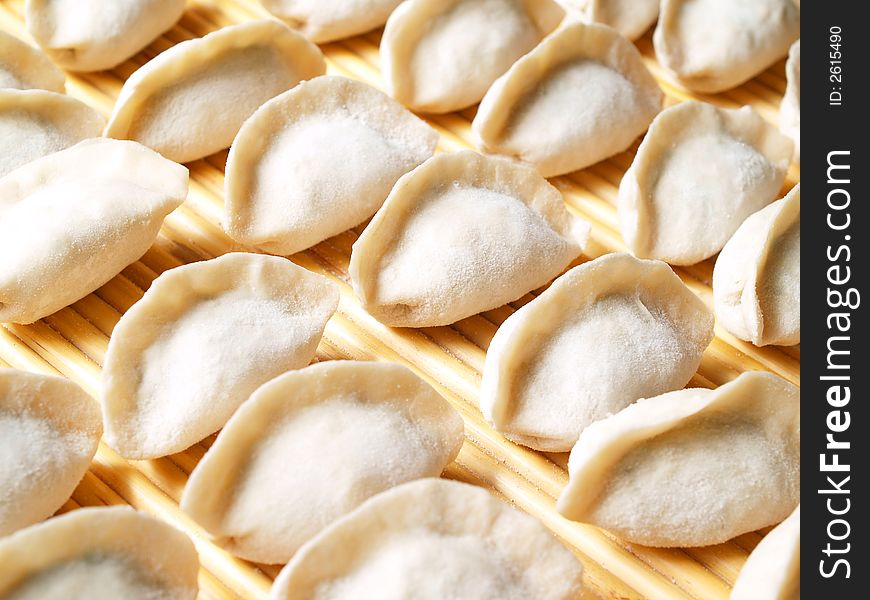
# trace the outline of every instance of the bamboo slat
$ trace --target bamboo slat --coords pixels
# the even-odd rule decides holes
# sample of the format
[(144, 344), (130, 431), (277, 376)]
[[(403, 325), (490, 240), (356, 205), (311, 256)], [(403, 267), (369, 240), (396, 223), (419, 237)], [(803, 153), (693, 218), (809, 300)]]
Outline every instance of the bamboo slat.
[[(574, 551), (585, 567), (586, 598), (724, 600), (746, 556), (762, 537), (756, 532), (717, 546), (691, 549), (652, 549), (626, 543), (597, 528), (567, 521), (556, 513), (553, 503), (567, 480), (565, 454), (541, 454), (508, 442), (485, 423), (478, 407), (478, 389), (486, 350), (498, 324), (542, 290), (505, 306), (464, 320), (449, 327), (404, 330), (387, 328), (368, 315), (353, 296), (347, 271), (350, 249), (363, 227), (354, 228), (289, 259), (338, 283), (342, 299), (318, 349), (318, 360), (349, 358), (393, 361), (407, 365), (434, 386), (464, 416), (467, 437), (458, 458), (443, 475), (482, 486), (538, 518)], [(245, 249), (226, 237), (220, 226), (226, 151), (190, 164), (191, 184), (187, 202), (167, 218), (157, 242), (141, 259), (91, 295), (31, 326), (5, 324), (0, 330), (0, 365), (68, 376), (96, 397), (100, 386), (100, 368), (114, 324), (160, 273), (175, 266)], [(186, 478), (213, 440), (209, 439), (179, 454), (152, 461), (126, 461), (102, 444), (90, 470), (60, 513), (81, 506), (128, 504), (166, 520), (192, 537), (201, 557), (201, 599), (264, 599), (277, 569), (236, 559), (209, 542), (205, 533), (177, 508)], [(193, 0), (179, 23), (139, 54), (110, 72), (68, 75), (67, 92), (108, 116), (124, 80), (147, 60), (176, 43), (237, 22), (268, 16), (255, 0)], [(563, 193), (569, 210), (593, 223), (591, 251), (577, 262), (625, 248), (618, 231), (614, 206), (618, 184), (637, 147), (582, 171), (551, 180)], [(691, 385), (716, 387), (747, 370), (769, 370), (799, 385), (800, 348), (758, 348), (738, 340), (719, 327)], [(715, 96), (694, 96), (670, 82), (655, 59), (649, 33), (637, 42), (646, 64), (665, 90), (668, 104), (695, 97), (730, 108), (749, 103), (775, 125), (785, 84), (783, 60), (740, 88)], [(382, 89), (378, 65), (379, 32), (323, 46), (329, 73), (353, 77)], [(470, 125), (475, 109), (426, 118), (441, 136), (439, 151), (472, 147)], [(712, 260), (677, 270), (677, 274), (709, 305), (711, 301)], [(31, 42), (23, 24), (24, 0), (0, 1), (0, 28)], [(791, 167), (783, 192), (799, 181), (799, 170)]]

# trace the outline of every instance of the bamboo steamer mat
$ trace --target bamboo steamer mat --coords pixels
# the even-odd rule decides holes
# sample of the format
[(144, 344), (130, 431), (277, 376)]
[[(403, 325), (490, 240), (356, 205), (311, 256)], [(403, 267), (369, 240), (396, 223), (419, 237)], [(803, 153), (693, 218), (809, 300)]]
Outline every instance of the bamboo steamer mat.
[[(351, 246), (364, 227), (360, 226), (291, 257), (292, 261), (341, 285), (340, 309), (327, 326), (316, 359), (387, 360), (405, 364), (433, 385), (464, 416), (467, 438), (456, 461), (443, 475), (481, 486), (539, 519), (575, 552), (585, 567), (586, 598), (725, 599), (741, 566), (763, 533), (750, 533), (718, 546), (686, 549), (653, 549), (626, 543), (597, 528), (565, 520), (554, 510), (555, 499), (566, 482), (567, 454), (541, 454), (506, 441), (484, 421), (478, 407), (478, 391), (486, 348), (499, 324), (541, 290), (505, 306), (445, 327), (404, 330), (387, 328), (366, 314), (352, 294), (347, 269)], [(120, 316), (139, 299), (155, 277), (167, 269), (237, 250), (254, 250), (234, 243), (220, 229), (225, 151), (188, 165), (191, 173), (189, 199), (167, 219), (154, 246), (140, 260), (92, 294), (57, 313), (29, 326), (6, 324), (0, 328), (0, 365), (67, 376), (98, 397), (100, 370), (109, 337)], [(81, 506), (128, 504), (155, 515), (192, 536), (200, 556), (200, 598), (264, 598), (278, 569), (242, 561), (211, 544), (201, 529), (180, 511), (177, 504), (189, 473), (213, 441), (213, 437), (181, 453), (152, 461), (126, 461), (102, 444), (88, 473), (60, 513)], [(234, 23), (269, 16), (255, 0), (191, 0), (180, 22), (139, 54), (112, 71), (67, 76), (67, 92), (108, 116), (124, 80), (138, 67), (172, 45)], [(593, 224), (590, 253), (577, 262), (625, 248), (618, 231), (614, 204), (619, 182), (638, 144), (629, 151), (580, 172), (550, 179), (563, 193), (569, 209)], [(799, 385), (800, 348), (758, 347), (738, 340), (717, 326), (715, 335), (690, 386), (716, 387), (749, 370), (769, 370)], [(637, 42), (646, 63), (666, 92), (668, 105), (694, 97), (729, 108), (750, 104), (775, 125), (785, 85), (783, 60), (740, 88), (714, 96), (694, 96), (669, 83), (654, 57), (650, 32)], [(329, 73), (352, 77), (382, 89), (378, 65), (380, 31), (323, 46)], [(470, 124), (475, 109), (428, 118), (441, 136), (439, 151), (472, 147)], [(24, 27), (24, 0), (4, 0), (0, 2), (0, 28), (33, 43)], [(710, 306), (712, 259), (676, 272)], [(799, 181), (799, 171), (792, 165), (783, 192)]]

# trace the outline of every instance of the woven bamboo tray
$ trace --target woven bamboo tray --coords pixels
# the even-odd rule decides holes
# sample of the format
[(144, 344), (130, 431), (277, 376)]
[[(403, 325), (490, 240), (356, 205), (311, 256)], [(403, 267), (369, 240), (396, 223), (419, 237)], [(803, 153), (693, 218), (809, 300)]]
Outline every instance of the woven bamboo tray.
[[(402, 331), (385, 327), (364, 312), (351, 291), (347, 269), (351, 246), (362, 230), (361, 226), (291, 257), (291, 261), (340, 283), (342, 299), (318, 349), (318, 359), (386, 360), (405, 364), (427, 380), (461, 412), (466, 424), (466, 440), (457, 460), (443, 475), (482, 486), (540, 520), (574, 551), (585, 567), (586, 598), (724, 599), (748, 553), (762, 537), (754, 532), (719, 546), (688, 549), (652, 549), (628, 544), (597, 528), (567, 521), (555, 513), (554, 501), (566, 481), (567, 454), (541, 454), (508, 442), (486, 425), (478, 408), (478, 388), (486, 349), (499, 323), (535, 295), (446, 327)], [(0, 327), (0, 365), (68, 376), (96, 397), (100, 386), (100, 370), (109, 337), (121, 314), (140, 298), (155, 277), (167, 269), (244, 248), (230, 240), (220, 228), (226, 151), (190, 164), (190, 192), (186, 203), (167, 218), (156, 244), (138, 261), (91, 295), (31, 326), (7, 325)], [(212, 442), (212, 437), (180, 454), (152, 461), (126, 461), (102, 444), (89, 471), (61, 512), (84, 506), (128, 504), (159, 517), (189, 534), (197, 545), (202, 565), (199, 577), (201, 598), (264, 598), (278, 569), (239, 560), (208, 542), (204, 532), (180, 511), (177, 504), (189, 473)], [(137, 56), (110, 72), (67, 76), (67, 92), (108, 115), (124, 80), (147, 60), (176, 43), (233, 23), (268, 16), (255, 0), (193, 0), (179, 23)], [(617, 228), (614, 204), (619, 181), (631, 161), (635, 149), (577, 173), (551, 179), (563, 193), (570, 210), (593, 223), (591, 254), (578, 262), (624, 248)], [(756, 348), (718, 329), (690, 386), (716, 387), (747, 370), (769, 370), (799, 385), (801, 351), (797, 348)], [(750, 104), (775, 125), (785, 85), (783, 60), (740, 88), (716, 96), (692, 96), (668, 83), (655, 59), (649, 33), (637, 42), (652, 73), (660, 80), (669, 104), (695, 97), (727, 107)], [(379, 32), (323, 46), (331, 74), (349, 76), (382, 88), (378, 66)], [(440, 151), (471, 147), (470, 122), (475, 109), (428, 119), (441, 135)], [(712, 260), (676, 272), (706, 303), (711, 304)], [(1, 0), (0, 28), (32, 42), (23, 25), (24, 0)], [(790, 189), (799, 179), (799, 171), (793, 166), (783, 190)]]

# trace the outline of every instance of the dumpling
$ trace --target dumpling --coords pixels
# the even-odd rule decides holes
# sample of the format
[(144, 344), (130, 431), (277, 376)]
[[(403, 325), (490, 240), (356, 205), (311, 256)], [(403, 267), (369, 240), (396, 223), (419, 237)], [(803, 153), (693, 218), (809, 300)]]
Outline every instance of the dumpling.
[(77, 385), (63, 378), (40, 375), (11, 369), (0, 369), (0, 537), (49, 517), (63, 505), (85, 474), (96, 451), (102, 432), (100, 406)]
[(0, 88), (29, 89), (43, 89), (60, 93), (65, 92), (65, 75), (39, 50), (0, 29)]
[(213, 535), (217, 544), (248, 560), (271, 564), (288, 562), (301, 545), (331, 523), (379, 492), (418, 478), (437, 477), (456, 456), (463, 441), (463, 421), (459, 414), (434, 390), (405, 367), (387, 363), (331, 361), (282, 375), (259, 388), (230, 420), (206, 455), (193, 471), (181, 501), (181, 509)]
[(792, 139), (795, 145), (794, 157), (797, 164), (800, 165), (800, 39), (791, 46), (786, 64), (786, 73), (787, 85), (780, 109), (780, 125), (781, 131)]
[(720, 253), (713, 272), (714, 305), (717, 319), (723, 327), (737, 337), (759, 346), (773, 344), (789, 346), (800, 343), (800, 187), (798, 183), (786, 196), (747, 218)]
[(745, 219), (777, 198), (791, 160), (792, 143), (748, 106), (737, 109), (725, 109), (695, 101), (687, 101), (666, 109), (653, 122), (619, 188), (618, 211), (621, 233), (630, 251), (638, 257), (659, 259), (675, 265), (691, 265), (718, 253)]
[(748, 372), (714, 390), (699, 388), (676, 391), (640, 401), (584, 430), (569, 457), (570, 480), (558, 499), (557, 510), (568, 518), (605, 528), (628, 542), (655, 547), (690, 547), (717, 544), (783, 520), (796, 508), (800, 494), (800, 393), (797, 387), (770, 373)]
[(787, 53), (790, 45), (800, 36), (800, 8), (793, 0), (662, 0), (659, 21), (653, 37), (658, 60), (685, 87), (696, 92), (717, 93), (737, 86), (755, 76)]
[(281, 572), (272, 588), (270, 600), (349, 600), (367, 596), (382, 600), (468, 598), (484, 600), (566, 600), (580, 597), (582, 567), (570, 552), (534, 518), (511, 508), (481, 488), (459, 482), (437, 479), (425, 479), (405, 484), (371, 498), (354, 511), (330, 526), (304, 546)]
[(559, 0), (562, 5), (591, 21), (610, 26), (627, 38), (633, 40), (638, 38), (642, 35), (656, 22), (659, 12), (660, 0)]
[(384, 25), (391, 13), (403, 0), (354, 0), (350, 3), (346, 0), (260, 0), (266, 9), (292, 27), (299, 30), (309, 39), (318, 43), (328, 42), (361, 34)]
[(182, 42), (163, 52), (132, 74), (124, 84), (105, 132), (106, 137), (137, 140), (176, 162), (187, 162), (207, 156), (230, 146), (243, 123), (264, 102), (304, 80), (324, 74), (325, 61), (319, 49), (296, 32), (273, 20), (260, 20), (222, 28), (203, 37)]
[(730, 595), (730, 600), (799, 600), (800, 594), (800, 505), (788, 518), (766, 535), (750, 555), (739, 574)]
[(88, 105), (66, 95), (40, 90), (0, 89), (0, 178), (16, 168), (43, 156), (69, 147), (87, 138), (100, 137), (105, 123), (103, 117)]
[(199, 563), (198, 556), (193, 544), (187, 536), (166, 523), (127, 507), (78, 509), (18, 532), (0, 541), (0, 597), (4, 600), (66, 600), (77, 599), (100, 600), (193, 600), (197, 596)]
[(31, 323), (77, 301), (101, 286), (143, 255), (155, 240), (164, 218), (185, 200), (188, 184), (188, 170), (137, 143), (96, 138), (83, 141), (73, 147), (48, 155), (22, 166), (0, 179), (0, 256), (5, 257), (0, 266), (0, 322)]
[(432, 128), (383, 93), (363, 83), (340, 77), (324, 76), (303, 83), (264, 104), (245, 123), (233, 143), (226, 165), (225, 230), (237, 242), (257, 246), (270, 253), (288, 255), (310, 247), (361, 223), (373, 215), (383, 203), (398, 178), (433, 155), (439, 136)]
[(487, 92), (473, 121), (473, 129), (483, 150), (517, 157), (533, 164), (547, 177), (581, 169), (625, 150), (645, 131), (662, 106), (663, 93), (643, 64), (637, 47), (609, 27), (575, 22), (563, 27), (518, 61)]
[(587, 223), (568, 214), (559, 191), (529, 167), (503, 158), (485, 157), (470, 151), (438, 154), (401, 178), (382, 207), (353, 246), (349, 269), (356, 294), (368, 312), (385, 324), (398, 327), (422, 327), (444, 325), (505, 304), (551, 281), (580, 254), (590, 231)]
[(492, 83), (519, 58), (530, 50), (558, 25), (564, 15), (563, 9), (552, 0), (405, 0), (392, 14), (386, 24), (380, 47), (381, 66), (388, 93), (412, 110), (433, 113), (444, 113), (468, 107), (480, 101)]
[(75, 71), (95, 71), (113, 68), (138, 52), (178, 21), (184, 11), (185, 0), (113, 0), (109, 2), (97, 0), (26, 0), (26, 25), (34, 39), (56, 63), (65, 69)]
[(330, 281), (293, 264), (284, 258), (234, 252), (222, 257), (169, 270), (156, 279), (140, 301), (123, 315), (110, 338), (103, 371), (103, 412), (106, 443), (127, 459), (155, 458), (182, 451), (221, 428), (244, 400), (259, 386), (285, 371), (306, 366), (314, 356), (327, 321), (338, 307), (338, 290)]
[(609, 254), (572, 269), (557, 279), (546, 291), (511, 315), (497, 331), (487, 352), (480, 397), (481, 408), (486, 419), (509, 439), (542, 451), (568, 452), (584, 428), (640, 399), (684, 387), (697, 370), (704, 350), (713, 338), (713, 316), (703, 302), (688, 289), (664, 262), (637, 259), (627, 254)]

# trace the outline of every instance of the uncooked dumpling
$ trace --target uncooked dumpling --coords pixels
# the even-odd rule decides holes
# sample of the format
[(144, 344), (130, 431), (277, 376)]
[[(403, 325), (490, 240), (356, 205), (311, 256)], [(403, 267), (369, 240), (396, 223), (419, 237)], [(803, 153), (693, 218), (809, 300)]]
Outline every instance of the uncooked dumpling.
[(739, 574), (730, 595), (730, 600), (800, 600), (800, 505), (788, 518), (766, 535), (750, 555)]
[(796, 508), (800, 495), (800, 392), (795, 386), (770, 373), (748, 372), (714, 390), (699, 388), (676, 391), (640, 401), (606, 419), (596, 422), (583, 431), (568, 460), (570, 479), (559, 498), (556, 509), (567, 518), (599, 526), (632, 543), (658, 547), (692, 547), (722, 543), (734, 537), (782, 521)]
[(514, 64), (507, 73), (497, 80), (486, 94), (473, 121), (473, 128), (484, 150), (514, 156), (533, 164), (547, 177), (581, 169), (627, 149), (647, 128), (662, 106), (663, 94), (643, 63), (636, 47), (609, 27), (575, 22), (563, 27)]
[(589, 224), (568, 214), (559, 191), (529, 167), (507, 159), (482, 156), (470, 151), (439, 154), (399, 179), (387, 200), (354, 245), (349, 268), (355, 292), (368, 312), (388, 326), (415, 327), (445, 325), (517, 299), (552, 280), (580, 254), (589, 233)]
[(666, 109), (653, 122), (619, 188), (618, 209), (621, 233), (629, 249), (638, 257), (659, 259), (675, 265), (695, 264), (718, 253), (745, 219), (777, 198), (791, 160), (792, 143), (748, 106), (738, 109), (725, 109), (695, 101), (688, 101)]
[(713, 272), (713, 287), (716, 316), (720, 324), (735, 336), (759, 346), (771, 344), (790, 345), (800, 344), (800, 187), (798, 183), (786, 196), (747, 218), (720, 253)]
[(800, 39), (791, 46), (786, 66), (786, 77), (787, 81), (786, 90), (780, 108), (780, 127), (783, 133), (790, 137), (795, 142), (795, 160), (800, 166)]
[(66, 69), (74, 71), (95, 71), (113, 68), (142, 49), (177, 22), (184, 11), (185, 0), (57, 0), (26, 0), (26, 25), (36, 41), (57, 64)]
[(87, 138), (99, 137), (105, 124), (101, 115), (84, 103), (65, 95), (42, 90), (28, 90), (0, 89), (0, 178), (16, 168), (43, 156), (69, 147)]
[(654, 43), (658, 60), (685, 87), (696, 92), (715, 93), (732, 88), (755, 76), (787, 53), (790, 45), (800, 36), (800, 8), (793, 0), (662, 0), (659, 22), (654, 34)]
[(305, 366), (313, 358), (327, 321), (337, 308), (338, 290), (329, 280), (304, 269), (283, 258), (233, 252), (216, 259), (183, 266), (167, 271), (156, 279), (140, 301), (123, 315), (110, 338), (103, 371), (103, 410), (106, 443), (126, 458), (139, 459), (162, 457), (185, 449), (221, 428), (240, 405), (262, 384), (287, 371)]
[(704, 351), (713, 336), (713, 316), (707, 307), (686, 287), (664, 262), (639, 260), (626, 254), (610, 254), (576, 267), (559, 277), (546, 291), (511, 315), (499, 328), (488, 349), (481, 387), (481, 408), (486, 419), (510, 439), (539, 450), (559, 452), (569, 451), (585, 427), (622, 409), (638, 399), (682, 388), (696, 372)]
[(439, 137), (435, 131), (388, 96), (366, 84), (341, 77), (325, 76), (301, 84), (264, 104), (245, 123), (233, 143), (226, 166), (225, 228), (231, 237), (241, 243), (257, 246), (270, 253), (288, 255), (310, 247), (361, 223), (373, 215), (383, 203), (398, 178), (432, 156)]
[(137, 140), (176, 162), (187, 162), (201, 158), (228, 147), (244, 122), (264, 102), (304, 80), (323, 74), (325, 70), (324, 58), (319, 49), (296, 32), (274, 20), (262, 20), (226, 27), (202, 37), (180, 43), (163, 52), (132, 74), (124, 84), (105, 132), (108, 137)]
[(199, 563), (198, 556), (193, 544), (185, 534), (154, 518), (126, 507), (82, 508), (20, 531), (0, 541), (0, 598), (6, 600), (192, 600), (197, 596)]
[(65, 92), (65, 74), (53, 64), (44, 53), (28, 44), (0, 29), (0, 88), (29, 89), (43, 89), (60, 93)]
[(552, 0), (406, 0), (392, 14), (386, 24), (380, 47), (381, 64), (387, 91), (401, 103), (416, 111), (444, 113), (468, 107), (480, 101), (492, 83), (517, 60), (557, 26), (564, 15), (563, 9)]
[(265, 8), (292, 27), (299, 30), (309, 39), (318, 43), (328, 42), (361, 34), (384, 25), (391, 12), (403, 1), (401, 0), (260, 0)]
[(381, 600), (443, 600), (449, 598), (465, 598), (481, 600), (570, 600), (580, 596), (582, 567), (568, 550), (534, 518), (511, 508), (482, 489), (467, 484), (438, 479), (424, 479), (403, 485), (378, 495), (326, 529), (304, 546), (278, 576), (272, 589), (270, 600), (349, 600), (373, 596)]
[(100, 406), (80, 388), (69, 380), (10, 369), (0, 369), (0, 537), (49, 517), (65, 503), (84, 475), (96, 451), (102, 431)]
[(660, 0), (558, 0), (567, 9), (577, 15), (590, 21), (610, 26), (627, 38), (632, 40), (636, 39), (646, 32), (656, 21), (659, 13)]
[(22, 166), (0, 179), (0, 256), (5, 257), (0, 266), (0, 322), (29, 323), (53, 313), (94, 291), (142, 256), (154, 242), (164, 218), (185, 200), (188, 183), (187, 169), (134, 142), (98, 138), (86, 140), (70, 148), (48, 155)]
[(212, 447), (190, 476), (181, 501), (181, 508), (214, 537), (217, 544), (248, 560), (271, 564), (288, 562), (301, 545), (331, 523), (379, 492), (418, 478), (437, 477), (455, 457), (463, 441), (463, 421), (459, 414), (434, 390), (405, 367), (389, 363), (330, 361), (280, 376), (259, 388), (226, 425)]

